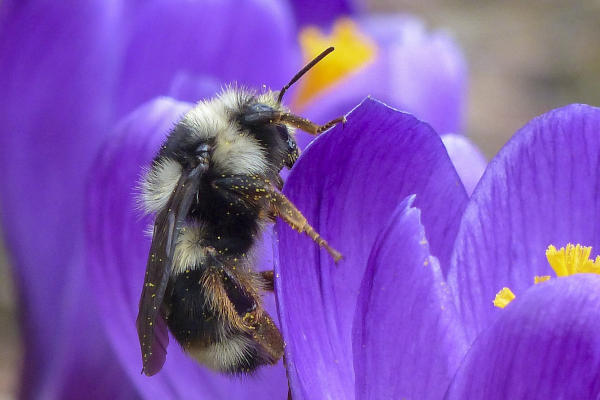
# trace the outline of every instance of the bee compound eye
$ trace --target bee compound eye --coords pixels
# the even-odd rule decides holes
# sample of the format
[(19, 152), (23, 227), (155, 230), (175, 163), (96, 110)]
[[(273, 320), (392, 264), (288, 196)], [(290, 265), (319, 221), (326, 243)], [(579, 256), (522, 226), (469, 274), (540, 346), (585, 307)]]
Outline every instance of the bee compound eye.
[(281, 125), (277, 125), (277, 130), (279, 134), (281, 139), (285, 141), (289, 141), (290, 138), (288, 130), (286, 126)]

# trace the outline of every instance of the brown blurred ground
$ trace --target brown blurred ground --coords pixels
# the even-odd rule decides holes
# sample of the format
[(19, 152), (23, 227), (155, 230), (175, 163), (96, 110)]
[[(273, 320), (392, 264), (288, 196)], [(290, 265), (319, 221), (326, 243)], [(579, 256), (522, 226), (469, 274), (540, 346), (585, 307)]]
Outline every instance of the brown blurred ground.
[(15, 295), (12, 284), (4, 249), (0, 241), (0, 400), (6, 400), (14, 398), (17, 385), (17, 376), (19, 368), (21, 351), (16, 324), (15, 303)]
[[(533, 117), (556, 107), (575, 102), (600, 105), (600, 1), (591, 0), (568, 2), (534, 0), (529, 2), (513, 0), (496, 1), (436, 0), (413, 1), (409, 0), (372, 0), (368, 9), (379, 12), (400, 11), (416, 14), (421, 17), (431, 29), (442, 29), (448, 31), (464, 50), (470, 69), (470, 86), (466, 120), (466, 133), (484, 152), (488, 158), (492, 157), (514, 132)], [(0, 248), (0, 400), (14, 398), (21, 352), (15, 321), (15, 302), (6, 262)]]

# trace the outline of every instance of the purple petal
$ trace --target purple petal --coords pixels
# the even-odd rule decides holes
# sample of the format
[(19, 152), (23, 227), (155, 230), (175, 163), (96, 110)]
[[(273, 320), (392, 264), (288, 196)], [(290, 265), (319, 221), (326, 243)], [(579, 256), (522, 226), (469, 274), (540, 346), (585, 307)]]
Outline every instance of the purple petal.
[(582, 274), (553, 280), (535, 286), (521, 294), (500, 313), (500, 317), (479, 337), (468, 354), (457, 374), (446, 399), (541, 399), (597, 399), (600, 395), (600, 310), (600, 277), (596, 275)]
[(221, 85), (237, 83), (259, 89), (263, 84), (281, 87), (292, 77), (300, 63), (292, 17), (284, 2), (255, 0), (196, 1), (182, 0), (159, 0), (140, 8), (126, 37), (125, 60), (120, 78), (119, 115), (123, 115), (131, 111), (140, 104), (153, 98), (167, 93), (182, 95), (181, 100), (197, 101), (207, 94), (205, 85), (193, 86), (185, 91), (171, 91), (174, 78), (209, 77)]
[(420, 222), (420, 210), (410, 207), (415, 196), (411, 196), (403, 201), (396, 209), (388, 225), (379, 235), (373, 247), (362, 282), (353, 328), (354, 367), (356, 378), (356, 398), (361, 399), (441, 399), (467, 349), (466, 339), (453, 304), (453, 299), (442, 275), (437, 259), (430, 256), (424, 229)]
[[(1, 171), (0, 198), (3, 231), (14, 270), (14, 276), (19, 298), (20, 320), (24, 342), (25, 358), (20, 395), (24, 398), (66, 398), (87, 382), (102, 382), (100, 376), (108, 376), (104, 365), (114, 363), (114, 355), (102, 348), (102, 334), (94, 323), (93, 301), (81, 295), (86, 293), (85, 283), (79, 279), (83, 271), (84, 174), (90, 167), (102, 137), (109, 129), (115, 68), (105, 62), (115, 57), (116, 28), (120, 11), (118, 3), (100, 0), (83, 3), (73, 1), (49, 2), (2, 2), (0, 37), (0, 164)], [(114, 386), (100, 386), (97, 391), (88, 391), (89, 398), (112, 397)], [(72, 337), (73, 323), (85, 334)], [(76, 362), (71, 359), (72, 353), (78, 353)], [(115, 378), (113, 384), (118, 387), (120, 382)], [(119, 371), (118, 365), (111, 373)]]
[(324, 25), (330, 23), (341, 16), (353, 14), (364, 8), (361, 0), (330, 0), (326, 1), (312, 0), (293, 0), (291, 2), (295, 15), (298, 26), (307, 25)]
[(422, 21), (412, 17), (402, 16), (381, 16), (364, 20), (365, 30), (371, 33), (377, 42), (382, 44), (381, 53), (388, 70), (388, 82), (380, 79), (372, 81), (378, 90), (377, 95), (386, 93), (382, 100), (397, 108), (408, 111), (429, 124), (439, 133), (460, 133), (463, 129), (463, 112), (466, 101), (467, 77), (467, 65), (461, 50), (450, 36), (442, 31), (429, 32)]
[(165, 365), (160, 373), (152, 377), (140, 375), (141, 357), (135, 323), (150, 241), (143, 231), (153, 222), (150, 216), (142, 217), (141, 212), (137, 206), (136, 189), (143, 167), (149, 165), (172, 126), (191, 105), (164, 98), (152, 101), (141, 107), (121, 122), (104, 149), (91, 179), (88, 208), (89, 212), (88, 241), (90, 252), (88, 261), (95, 294), (99, 299), (102, 321), (123, 368), (140, 393), (147, 398), (192, 398), (229, 399), (284, 398), (287, 392), (285, 373), (281, 366), (264, 368), (255, 376), (245, 379), (228, 378), (207, 370), (185, 355), (175, 341), (171, 340)]
[[(463, 112), (466, 100), (467, 70), (463, 55), (451, 38), (440, 32), (429, 33), (421, 21), (415, 18), (401, 15), (364, 18), (358, 22), (364, 33), (377, 43), (378, 48), (374, 62), (329, 89), (307, 107), (302, 114), (318, 122), (324, 122), (350, 111), (352, 107), (368, 95), (379, 99), (391, 106), (410, 113), (429, 124), (440, 134), (462, 132)], [(310, 137), (302, 136), (303, 143), (310, 141)], [(330, 57), (336, 57), (334, 52)]]
[(210, 98), (216, 95), (221, 89), (221, 83), (214, 77), (204, 75), (200, 76), (193, 75), (185, 72), (178, 72), (172, 79), (168, 93), (169, 97), (185, 101), (195, 102), (201, 99)]
[(498, 311), (494, 309), (492, 302), (496, 293), (506, 285), (517, 295), (530, 286), (534, 276), (553, 274), (545, 258), (545, 250), (550, 243), (560, 248), (569, 242), (592, 246), (596, 252), (600, 251), (600, 167), (600, 109), (583, 105), (572, 105), (552, 111), (533, 120), (518, 132), (491, 162), (472, 196), (464, 215), (452, 260), (449, 282), (457, 291), (459, 309), (470, 328), (473, 337), (490, 323)]
[(470, 195), (479, 181), (485, 170), (487, 163), (484, 157), (478, 148), (468, 139), (465, 136), (453, 134), (444, 134), (441, 138), (453, 164), (463, 183), (468, 194)]
[(415, 205), (422, 209), (424, 222), (433, 254), (444, 261), (448, 260), (453, 240), (467, 196), (438, 135), (427, 125), (407, 114), (396, 111), (375, 100), (367, 99), (348, 115), (348, 121), (318, 138), (300, 158), (289, 177), (283, 191), (298, 207), (317, 231), (345, 256), (336, 268), (328, 255), (307, 238), (298, 234), (281, 222), (277, 224), (279, 239), (279, 255), (277, 297), (282, 328), (287, 345), (286, 351), (292, 388), (299, 398), (352, 398), (354, 381), (351, 330), (360, 283), (375, 239), (401, 199), (411, 194), (417, 194)]

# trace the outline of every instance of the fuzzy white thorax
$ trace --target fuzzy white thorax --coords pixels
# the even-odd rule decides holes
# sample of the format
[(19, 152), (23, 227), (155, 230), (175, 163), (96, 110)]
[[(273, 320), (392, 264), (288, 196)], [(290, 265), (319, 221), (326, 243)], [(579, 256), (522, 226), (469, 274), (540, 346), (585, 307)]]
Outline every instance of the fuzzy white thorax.
[(218, 173), (227, 174), (261, 174), (265, 172), (268, 166), (264, 150), (260, 142), (231, 118), (243, 105), (244, 99), (249, 98), (252, 94), (241, 89), (228, 88), (224, 90), (220, 95), (207, 101), (201, 101), (185, 115), (181, 123), (185, 125), (200, 138), (214, 141), (211, 158)]

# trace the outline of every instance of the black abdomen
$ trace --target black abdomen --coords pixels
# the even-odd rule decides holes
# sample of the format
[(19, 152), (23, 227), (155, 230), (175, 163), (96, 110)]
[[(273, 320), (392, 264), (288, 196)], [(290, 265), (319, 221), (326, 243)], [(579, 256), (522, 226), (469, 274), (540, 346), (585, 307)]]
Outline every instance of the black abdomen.
[[(174, 337), (191, 356), (212, 369), (233, 374), (252, 372), (261, 365), (277, 363), (283, 353), (283, 342), (279, 332), (268, 315), (258, 308), (254, 298), (241, 286), (231, 281), (233, 277), (221, 269), (206, 265), (171, 278), (169, 295), (165, 300), (167, 307), (167, 324)], [(247, 319), (248, 325), (242, 328), (240, 324)], [(215, 299), (215, 293), (220, 293), (225, 296)]]
[(178, 275), (171, 281), (172, 287), (172, 292), (170, 297), (165, 300), (168, 306), (169, 312), (167, 320), (167, 324), (171, 332), (178, 342), (185, 348), (189, 347), (193, 342), (212, 343), (218, 341), (219, 331), (223, 324), (212, 308), (208, 307), (205, 285), (202, 284), (203, 275), (203, 271), (199, 270), (192, 270)]

